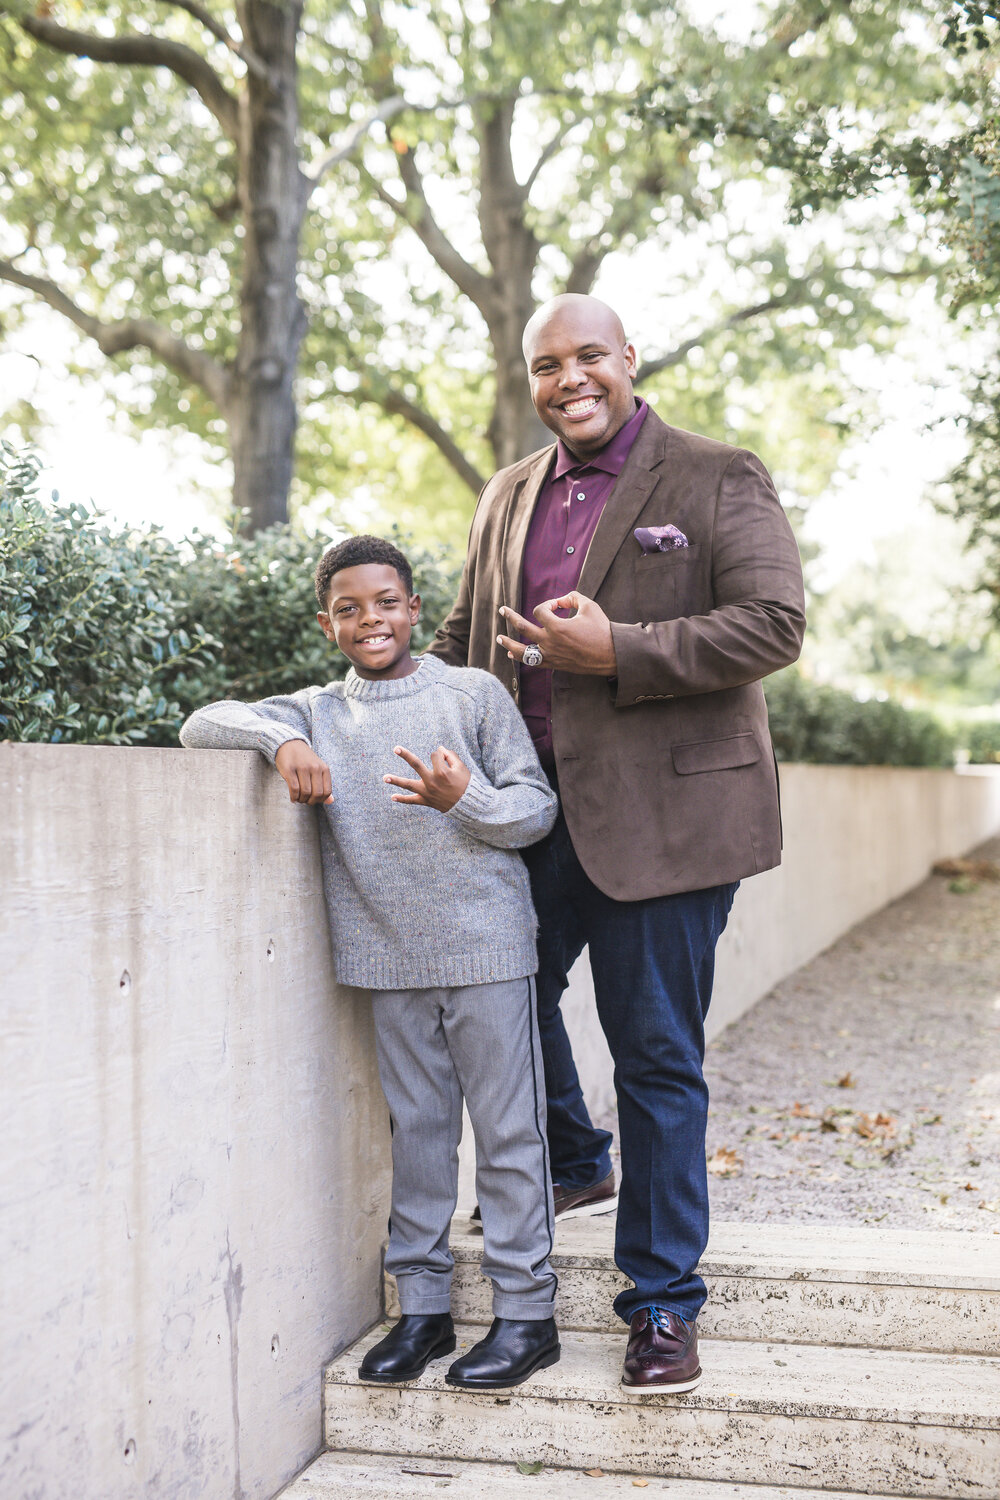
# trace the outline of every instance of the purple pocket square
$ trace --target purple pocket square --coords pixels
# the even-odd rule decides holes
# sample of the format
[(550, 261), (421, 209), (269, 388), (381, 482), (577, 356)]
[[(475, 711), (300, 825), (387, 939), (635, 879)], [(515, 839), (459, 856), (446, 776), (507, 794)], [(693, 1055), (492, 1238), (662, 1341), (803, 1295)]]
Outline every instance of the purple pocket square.
[(641, 527), (634, 529), (634, 534), (642, 549), (643, 555), (655, 552), (665, 552), (688, 547), (690, 542), (681, 530), (671, 524), (665, 526)]

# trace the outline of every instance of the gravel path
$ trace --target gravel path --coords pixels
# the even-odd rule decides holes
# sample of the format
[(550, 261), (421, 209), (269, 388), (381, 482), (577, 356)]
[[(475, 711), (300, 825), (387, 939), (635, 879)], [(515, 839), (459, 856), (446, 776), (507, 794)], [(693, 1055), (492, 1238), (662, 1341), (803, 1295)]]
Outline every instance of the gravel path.
[[(752, 1223), (764, 1219), (962, 1229), (1000, 1232), (1000, 883), (960, 881), (957, 892), (947, 878), (937, 876), (856, 928), (778, 986), (710, 1046), (705, 1066), (711, 1092), (708, 1146), (713, 1216)], [(1000, 859), (1000, 839), (980, 848), (976, 857)]]

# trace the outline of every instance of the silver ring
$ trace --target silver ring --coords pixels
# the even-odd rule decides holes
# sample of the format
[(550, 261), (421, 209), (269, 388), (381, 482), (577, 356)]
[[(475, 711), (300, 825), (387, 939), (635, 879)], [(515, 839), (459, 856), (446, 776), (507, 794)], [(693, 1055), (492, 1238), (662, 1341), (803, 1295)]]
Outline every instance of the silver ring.
[(537, 667), (541, 665), (543, 661), (543, 654), (540, 648), (534, 644), (529, 644), (525, 646), (522, 658), (522, 664), (529, 667)]

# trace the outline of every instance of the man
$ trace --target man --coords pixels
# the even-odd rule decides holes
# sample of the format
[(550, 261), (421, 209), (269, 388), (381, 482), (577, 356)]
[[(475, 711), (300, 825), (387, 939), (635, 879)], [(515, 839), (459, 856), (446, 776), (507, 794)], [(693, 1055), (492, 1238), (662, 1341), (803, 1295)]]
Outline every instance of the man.
[(523, 344), (534, 407), (558, 442), (495, 475), (480, 497), (457, 601), (431, 649), (448, 661), (488, 668), (516, 697), (562, 805), (554, 831), (526, 853), (541, 928), (537, 1000), (546, 1081), (549, 1143), (557, 1212), (606, 1207), (615, 1196), (606, 1135), (591, 1124), (558, 1007), (568, 969), (588, 944), (598, 1012), (615, 1063), (622, 1173), (614, 1255), (634, 1285), (616, 1298), (615, 1309), (630, 1326), (623, 1385), (682, 1391), (700, 1378), (695, 1320), (706, 1295), (697, 1267), (708, 1233), (703, 1051), (715, 953), (739, 881), (780, 862), (780, 831), (776, 775), (760, 679), (797, 659), (805, 625), (798, 549), (769, 477), (759, 459), (742, 450), (667, 426), (633, 394), (637, 355), (612, 309), (592, 298), (567, 294), (542, 306), (527, 324)]

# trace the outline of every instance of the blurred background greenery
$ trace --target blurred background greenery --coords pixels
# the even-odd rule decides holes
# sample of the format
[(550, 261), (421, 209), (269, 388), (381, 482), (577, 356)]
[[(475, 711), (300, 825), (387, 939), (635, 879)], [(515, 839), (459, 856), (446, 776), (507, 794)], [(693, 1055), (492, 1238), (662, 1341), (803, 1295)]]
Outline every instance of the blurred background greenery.
[[(620, 308), (641, 352), (639, 389), (667, 421), (753, 448), (774, 472), (806, 557), (812, 626), (800, 672), (781, 674), (768, 688), (781, 757), (943, 764), (955, 750), (995, 759), (1000, 715), (1000, 399), (996, 310), (1000, 272), (997, 6), (979, 0), (745, 0), (739, 6), (638, 0), (312, 5), (287, 0), (280, 37), (254, 21), (263, 1), (232, 4), (8, 3), (0, 17), (0, 374), (5, 494), (0, 513), (0, 643), (6, 737), (173, 743), (177, 717), (208, 697), (281, 691), (339, 670), (313, 625), (308, 570), (326, 539), (352, 529), (397, 530), (415, 556), (429, 626), (446, 610), (481, 478), (544, 439), (526, 402), (519, 329), (537, 301), (562, 289), (593, 290)], [(232, 464), (249, 435), (252, 464)]]

